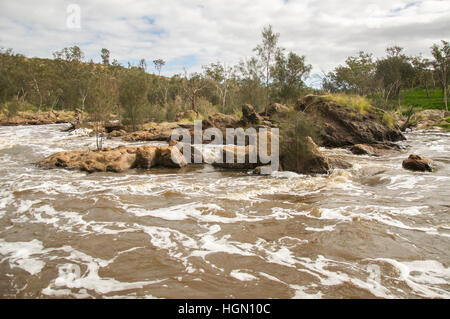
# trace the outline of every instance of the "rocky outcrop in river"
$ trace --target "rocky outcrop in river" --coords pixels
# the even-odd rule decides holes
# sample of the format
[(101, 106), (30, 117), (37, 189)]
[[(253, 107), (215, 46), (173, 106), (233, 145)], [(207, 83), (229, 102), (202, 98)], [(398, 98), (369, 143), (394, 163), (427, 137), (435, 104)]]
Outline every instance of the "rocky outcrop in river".
[(84, 171), (91, 172), (103, 172), (107, 171), (116, 172), (122, 172), (134, 168), (148, 169), (156, 166), (176, 168), (180, 168), (187, 165), (186, 161), (181, 153), (175, 153), (174, 160), (171, 156), (173, 146), (153, 146), (131, 147), (120, 146), (116, 148), (107, 148), (100, 150), (88, 151), (82, 151), (78, 150), (61, 152), (52, 155), (44, 159), (37, 164), (41, 167), (46, 169), (61, 168), (72, 170), (78, 169)]
[(319, 130), (323, 146), (328, 147), (346, 147), (358, 144), (378, 144), (384, 142), (394, 142), (404, 140), (405, 138), (398, 128), (391, 128), (383, 123), (383, 111), (378, 109), (372, 108), (366, 109), (363, 114), (356, 110), (336, 103), (329, 100), (324, 96), (309, 95), (297, 102), (296, 109), (303, 112), (311, 117)]
[(59, 111), (50, 111), (46, 112), (35, 113), (23, 112), (19, 112), (16, 116), (0, 118), (0, 125), (5, 126), (30, 125), (43, 125), (61, 123), (67, 123), (75, 121), (76, 117), (75, 112), (67, 111), (69, 112)]
[[(216, 113), (202, 121), (202, 129), (219, 128), (225, 137), (226, 128), (248, 127), (261, 128), (283, 127), (283, 122), (288, 121), (292, 113), (305, 117), (318, 129), (319, 139), (324, 147), (351, 147), (352, 153), (379, 156), (399, 148), (393, 142), (405, 139), (397, 128), (391, 128), (383, 123), (383, 111), (373, 108), (360, 112), (354, 109), (334, 103), (323, 96), (309, 95), (299, 101), (294, 109), (273, 102), (264, 112), (257, 113), (253, 105), (247, 104), (242, 105), (242, 118), (232, 115)], [(108, 171), (119, 172), (132, 168), (148, 169), (156, 166), (173, 167), (183, 167), (188, 163), (181, 153), (179, 159), (172, 160), (170, 155), (174, 142), (167, 146), (122, 147), (95, 151), (74, 151), (57, 153), (40, 162), (40, 166), (48, 168), (61, 167), (71, 169), (79, 169), (90, 172), (99, 171)], [(325, 156), (310, 136), (297, 137), (305, 141), (303, 151), (296, 155), (288, 154), (292, 149), (288, 144), (297, 142), (284, 139), (280, 135), (280, 145), (284, 143), (280, 157), (280, 169), (305, 174), (325, 174), (334, 168), (348, 168), (352, 165), (340, 158)], [(194, 130), (194, 122), (182, 122), (166, 123), (147, 123), (143, 130), (127, 133), (119, 126), (106, 130), (110, 137), (120, 137), (125, 141), (170, 141), (173, 130), (177, 128), (188, 129), (192, 137)], [(249, 155), (253, 146), (239, 146), (227, 145), (223, 147), (223, 161), (207, 161), (217, 167), (231, 169), (252, 169), (265, 164), (260, 161), (249, 161)], [(243, 163), (238, 163), (237, 155), (240, 150), (246, 155)], [(268, 141), (268, 149), (270, 149), (271, 136), (269, 132)], [(226, 162), (227, 157), (236, 159), (231, 163)], [(203, 153), (200, 161), (205, 162)], [(192, 145), (192, 155), (195, 149)]]

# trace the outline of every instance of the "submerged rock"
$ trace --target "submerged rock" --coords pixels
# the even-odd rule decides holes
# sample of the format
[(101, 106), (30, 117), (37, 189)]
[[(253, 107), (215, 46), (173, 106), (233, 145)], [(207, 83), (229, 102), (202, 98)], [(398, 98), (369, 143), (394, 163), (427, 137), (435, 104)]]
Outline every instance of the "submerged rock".
[(356, 144), (350, 148), (350, 150), (353, 154), (360, 155), (376, 155), (375, 152), (374, 148), (371, 147), (371, 146), (363, 144)]
[(408, 170), (417, 171), (427, 171), (432, 172), (433, 170), (433, 162), (431, 159), (417, 155), (413, 154), (412, 153), (409, 157), (402, 162), (402, 167)]
[(263, 166), (258, 166), (253, 170), (253, 174), (256, 175), (271, 175), (272, 171), (272, 169), (270, 165), (265, 165)]
[(346, 161), (341, 157), (336, 155), (332, 155), (334, 156), (329, 156), (327, 157), (330, 168), (337, 169), (348, 169), (353, 167), (354, 166), (350, 163)]
[(357, 144), (351, 147), (350, 150), (353, 154), (358, 155), (380, 156), (389, 154), (395, 152), (397, 152), (401, 150), (400, 146), (394, 143), (384, 142), (386, 143), (377, 143), (368, 145), (366, 144)]

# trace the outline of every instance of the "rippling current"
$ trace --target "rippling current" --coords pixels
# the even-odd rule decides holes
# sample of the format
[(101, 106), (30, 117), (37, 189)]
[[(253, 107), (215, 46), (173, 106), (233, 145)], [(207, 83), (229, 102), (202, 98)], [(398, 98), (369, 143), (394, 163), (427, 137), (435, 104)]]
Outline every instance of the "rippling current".
[[(119, 298), (390, 298), (450, 298), (450, 134), (439, 132), (416, 132), (408, 134), (404, 153), (380, 157), (356, 156), (343, 149), (325, 150), (342, 156), (354, 165), (352, 169), (335, 171), (328, 176), (309, 177), (288, 172), (279, 172), (271, 176), (254, 176), (247, 172), (219, 170), (207, 165), (198, 165), (179, 170), (153, 169), (149, 171), (135, 170), (124, 173), (87, 173), (75, 171), (40, 169), (33, 164), (48, 155), (63, 150), (94, 148), (94, 139), (61, 132), (65, 125), (0, 127), (0, 296), (11, 298)], [(416, 173), (402, 169), (401, 163), (411, 152), (433, 158), (438, 167), (434, 173)], [(107, 140), (105, 146), (116, 146), (122, 142)]]

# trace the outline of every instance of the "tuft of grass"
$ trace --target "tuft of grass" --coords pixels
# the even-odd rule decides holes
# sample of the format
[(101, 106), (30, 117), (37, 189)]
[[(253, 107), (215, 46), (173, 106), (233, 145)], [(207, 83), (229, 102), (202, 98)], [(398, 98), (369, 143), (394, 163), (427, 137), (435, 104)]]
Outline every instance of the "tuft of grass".
[(155, 127), (156, 127), (156, 124), (152, 122), (148, 122), (150, 123), (145, 123), (142, 125), (142, 129), (145, 130), (150, 130)]
[(194, 122), (194, 118), (193, 120), (192, 117), (190, 118), (183, 118), (178, 121), (182, 123)]
[(382, 123), (389, 127), (389, 128), (393, 129), (395, 125), (395, 120), (393, 116), (389, 113), (388, 112), (384, 112), (382, 119)]
[(369, 100), (365, 97), (357, 95), (351, 95), (340, 93), (338, 94), (331, 94), (324, 96), (325, 100), (334, 102), (335, 103), (355, 110), (362, 114), (364, 114), (369, 110), (373, 108)]
[(236, 110), (235, 108), (233, 114), (239, 118), (242, 118), (243, 114), (241, 109), (236, 108)]

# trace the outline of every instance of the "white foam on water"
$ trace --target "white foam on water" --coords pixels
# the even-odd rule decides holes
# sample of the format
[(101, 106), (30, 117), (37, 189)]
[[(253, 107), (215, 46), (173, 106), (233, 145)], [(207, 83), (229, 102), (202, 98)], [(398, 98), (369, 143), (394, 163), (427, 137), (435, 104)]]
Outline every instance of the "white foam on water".
[[(210, 196), (210, 192), (206, 189), (212, 185), (202, 185), (186, 179), (193, 175), (187, 173), (182, 175), (184, 179), (180, 179), (178, 175), (174, 174), (170, 175), (162, 175), (160, 174), (152, 176), (148, 174), (144, 175), (141, 182), (135, 183), (124, 183), (124, 185), (116, 186), (112, 189), (113, 193), (120, 194), (145, 195), (158, 196), (168, 191), (175, 192), (183, 196), (194, 196), (192, 197)], [(137, 178), (137, 176), (133, 176), (133, 178)]]
[[(126, 290), (143, 288), (146, 286), (163, 282), (166, 279), (132, 282), (122, 282), (118, 281), (113, 278), (106, 278), (100, 277), (98, 273), (100, 269), (109, 266), (120, 254), (120, 253), (110, 260), (106, 260), (90, 256), (73, 248), (70, 246), (64, 246), (58, 249), (70, 254), (67, 258), (74, 263), (84, 265), (87, 269), (78, 276), (69, 274), (60, 270), (59, 275), (41, 292), (47, 295), (59, 295), (59, 290), (68, 288), (71, 289), (84, 289), (88, 291), (94, 291), (99, 294), (106, 294)], [(64, 268), (64, 264), (59, 266)], [(130, 251), (128, 250), (122, 253)]]
[[(434, 260), (427, 260), (405, 261), (401, 262), (394, 259), (386, 258), (376, 258), (374, 259), (367, 259), (376, 262), (385, 262), (396, 268), (399, 274), (397, 279), (406, 283), (413, 292), (418, 296), (428, 298), (450, 298), (450, 292), (448, 289), (448, 284), (450, 280), (450, 268), (443, 265), (439, 262)], [(406, 295), (408, 291), (402, 292)]]
[(159, 249), (166, 250), (168, 255), (173, 258), (181, 261), (188, 273), (195, 273), (198, 271), (189, 260), (189, 250), (197, 249), (198, 245), (197, 241), (190, 237), (174, 229), (152, 226), (145, 226), (136, 224), (134, 225), (137, 229), (141, 229), (150, 236), (150, 241), (152, 245)]
[(310, 178), (310, 176), (296, 173), (295, 172), (287, 171), (275, 171), (271, 173), (272, 178), (273, 177), (283, 179), (289, 179), (306, 178)]
[(334, 230), (336, 225), (328, 225), (326, 226), (325, 226), (321, 228), (306, 227), (305, 230), (310, 231), (320, 232), (327, 231), (332, 231)]
[(93, 131), (92, 129), (84, 128), (78, 128), (80, 129), (76, 129), (68, 133), (71, 136), (79, 136), (77, 137), (85, 136), (89, 136)]
[[(84, 214), (68, 211), (58, 211), (48, 204), (37, 207), (31, 207), (34, 203), (39, 203), (39, 201), (25, 201), (25, 204), (20, 204), (22, 212), (18, 214), (18, 217), (11, 219), (12, 222), (17, 223), (40, 223), (49, 225), (53, 227), (58, 231), (82, 234), (97, 234), (116, 235), (125, 232), (135, 232), (137, 228), (131, 228), (123, 222), (113, 222), (87, 221), (83, 218)], [(27, 211), (27, 215), (23, 213)]]
[[(297, 216), (305, 216), (313, 219), (330, 220), (334, 220), (338, 222), (352, 222), (358, 220), (376, 221), (393, 227), (424, 232), (431, 235), (436, 235), (450, 238), (450, 234), (440, 231), (439, 225), (431, 225), (428, 227), (423, 227), (406, 224), (400, 220), (395, 218), (397, 216), (416, 216), (423, 215), (428, 206), (420, 206), (398, 207), (384, 206), (368, 205), (358, 206), (344, 206), (336, 208), (318, 208), (319, 216), (306, 211), (296, 211), (292, 209), (280, 208), (273, 208), (273, 213), (271, 216), (277, 219), (285, 219)], [(327, 225), (320, 229), (307, 226), (306, 230), (317, 231), (332, 231), (335, 225)]]
[(200, 222), (204, 222), (211, 223), (209, 222), (222, 223), (233, 223), (241, 221), (260, 221), (262, 218), (244, 215), (236, 212), (234, 217), (228, 217), (215, 214), (217, 212), (223, 211), (223, 208), (216, 204), (208, 203), (202, 203), (192, 202), (192, 203), (176, 205), (171, 207), (152, 210), (148, 210), (140, 207), (131, 207), (127, 208), (127, 211), (139, 217), (148, 216), (155, 217), (167, 220), (184, 220), (191, 218)]
[(183, 247), (189, 248), (193, 249), (198, 247), (196, 241), (190, 237), (176, 230), (168, 228), (152, 226), (146, 226), (135, 224), (135, 227), (141, 229), (150, 236), (150, 240), (153, 245), (158, 248), (167, 250), (175, 252), (180, 248), (178, 243), (181, 243)]
[(286, 285), (287, 284), (276, 277), (263, 272), (259, 272), (259, 276), (260, 275), (268, 279), (279, 283), (284, 284)]
[(17, 215), (21, 215), (29, 211), (31, 207), (35, 204), (41, 202), (38, 200), (33, 200), (35, 201), (27, 200), (19, 200), (21, 201), (16, 202), (16, 208), (17, 206), (16, 213)]
[(258, 278), (246, 272), (244, 272), (240, 270), (233, 270), (230, 272), (230, 276), (235, 278), (241, 281), (249, 281), (258, 280)]
[[(260, 252), (257, 256), (264, 256), (264, 259), (268, 262), (290, 267), (298, 271), (307, 273), (315, 277), (320, 285), (325, 286), (333, 286), (340, 285), (344, 283), (350, 283), (362, 289), (368, 290), (377, 297), (390, 298), (393, 296), (387, 288), (375, 282), (369, 278), (368, 274), (365, 268), (361, 268), (359, 264), (347, 262), (339, 262), (324, 257), (320, 255), (314, 260), (308, 258), (298, 257), (293, 254), (291, 250), (278, 244), (269, 243), (261, 239), (257, 243), (257, 248)], [(366, 281), (350, 276), (344, 272), (347, 269), (352, 270), (356, 270), (367, 275)], [(298, 297), (302, 296), (307, 297), (305, 291), (308, 287), (317, 292), (317, 284), (312, 283), (307, 287), (291, 287), (299, 291)], [(344, 270), (336, 271), (331, 271), (326, 268), (337, 267)], [(320, 291), (310, 295), (319, 297), (322, 296)], [(257, 251), (256, 248), (252, 250)]]
[[(367, 273), (367, 270), (356, 263), (336, 261), (325, 257), (319, 254), (316, 259), (312, 260), (308, 258), (299, 258), (299, 264), (309, 270), (309, 273), (316, 276), (320, 280), (320, 285), (331, 286), (336, 286), (345, 283), (350, 283), (360, 288), (368, 291), (377, 297), (388, 298), (392, 298), (393, 296), (387, 288), (378, 283), (373, 281), (368, 275), (365, 281), (358, 278), (349, 276), (349, 275), (343, 271), (350, 270), (355, 270), (362, 274)], [(327, 269), (333, 266), (344, 270), (336, 271), (331, 271)]]
[[(423, 182), (425, 178), (423, 176), (415, 175), (392, 175), (394, 176), (390, 176), (382, 177), (381, 180), (386, 180), (386, 179), (390, 181), (389, 185), (386, 186), (387, 189), (395, 190), (400, 189), (412, 189), (416, 187), (416, 185), (421, 185), (421, 187), (423, 186)], [(427, 185), (430, 186), (432, 185)]]
[(15, 146), (17, 145), (9, 140), (4, 139), (0, 139), (0, 150), (9, 149)]
[(14, 197), (11, 191), (4, 189), (0, 189), (0, 217), (2, 217), (5, 212), (5, 211), (2, 210), (5, 209), (7, 205), (8, 205), (14, 201)]
[(305, 291), (309, 288), (306, 287), (292, 284), (288, 286), (296, 291), (292, 299), (319, 299), (323, 298), (323, 294), (320, 292), (314, 293), (316, 294), (308, 293)]
[(248, 243), (244, 243), (232, 241), (229, 241), (230, 235), (225, 235), (219, 238), (211, 234), (204, 234), (199, 241), (198, 246), (199, 246), (198, 250), (191, 251), (191, 256), (198, 256), (204, 258), (209, 254), (219, 252), (244, 256), (252, 256), (256, 255), (252, 251), (253, 245)]
[(4, 256), (1, 260), (2, 264), (7, 259), (11, 268), (20, 268), (26, 271), (31, 275), (34, 275), (41, 272), (46, 263), (35, 256), (41, 253), (43, 249), (43, 243), (36, 239), (28, 242), (8, 242), (0, 238), (0, 254)]

